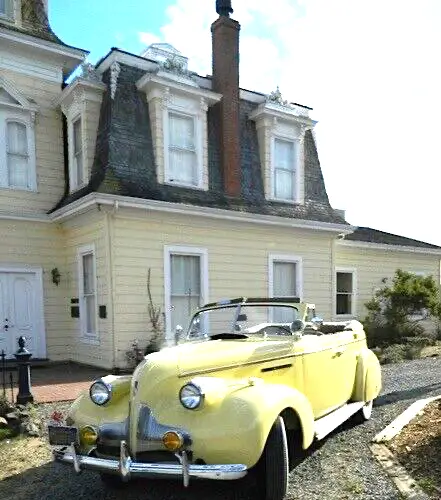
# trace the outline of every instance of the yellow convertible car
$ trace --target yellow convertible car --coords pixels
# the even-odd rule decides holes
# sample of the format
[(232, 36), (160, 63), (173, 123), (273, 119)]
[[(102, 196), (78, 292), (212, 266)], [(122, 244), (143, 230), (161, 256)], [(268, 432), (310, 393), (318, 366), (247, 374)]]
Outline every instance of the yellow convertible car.
[(261, 482), (259, 490), (265, 500), (282, 500), (286, 494), (290, 460), (299, 446), (305, 449), (351, 417), (361, 421), (370, 419), (373, 401), (381, 389), (381, 368), (374, 353), (368, 349), (362, 324), (357, 321), (327, 323), (316, 317), (314, 305), (301, 302), (298, 298), (240, 298), (205, 305), (193, 315), (184, 343), (147, 355), (131, 376), (107, 376), (93, 383), (88, 394), (81, 395), (72, 405), (64, 425), (49, 425), (49, 436), (56, 460), (72, 466), (76, 472), (87, 469), (98, 471), (106, 484), (128, 481), (132, 477), (158, 477), (181, 478), (187, 487), (191, 479), (234, 480), (243, 477), (250, 471), (257, 471), (256, 480)]

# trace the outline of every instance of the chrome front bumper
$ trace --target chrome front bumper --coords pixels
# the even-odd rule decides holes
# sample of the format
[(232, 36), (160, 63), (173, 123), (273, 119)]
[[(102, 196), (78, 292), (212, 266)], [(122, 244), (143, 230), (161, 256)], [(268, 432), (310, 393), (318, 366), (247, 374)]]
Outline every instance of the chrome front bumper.
[(244, 477), (247, 473), (247, 466), (240, 464), (193, 465), (188, 463), (186, 452), (184, 451), (176, 455), (180, 463), (147, 463), (133, 462), (128, 452), (128, 448), (125, 441), (121, 441), (119, 460), (97, 458), (92, 456), (78, 455), (74, 445), (61, 449), (53, 451), (55, 460), (65, 464), (72, 464), (76, 472), (79, 473), (84, 469), (88, 469), (111, 474), (119, 475), (124, 481), (128, 481), (132, 477), (140, 477), (163, 478), (167, 477), (182, 478), (185, 486), (188, 486), (190, 477), (203, 479), (222, 480), (235, 480)]

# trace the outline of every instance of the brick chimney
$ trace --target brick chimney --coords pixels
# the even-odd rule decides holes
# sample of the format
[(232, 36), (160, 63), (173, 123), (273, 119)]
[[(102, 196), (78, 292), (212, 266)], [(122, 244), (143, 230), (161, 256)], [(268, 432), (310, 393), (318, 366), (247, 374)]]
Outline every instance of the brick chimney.
[(240, 24), (228, 16), (232, 11), (230, 0), (216, 0), (216, 7), (219, 17), (211, 26), (212, 36), (212, 60), (213, 90), (223, 95), (221, 102), (216, 105), (219, 124), (218, 128), (222, 170), (225, 190), (226, 194), (233, 197), (241, 197), (240, 144), (239, 115), (239, 40)]

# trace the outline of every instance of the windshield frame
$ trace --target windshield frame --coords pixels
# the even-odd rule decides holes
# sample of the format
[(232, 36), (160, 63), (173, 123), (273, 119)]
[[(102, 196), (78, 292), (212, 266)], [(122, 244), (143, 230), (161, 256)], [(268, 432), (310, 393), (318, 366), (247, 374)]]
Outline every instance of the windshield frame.
[[(234, 328), (241, 313), (242, 307), (288, 307), (297, 311), (300, 317), (304, 315), (303, 304), (299, 302), (293, 303), (288, 300), (285, 303), (279, 300), (275, 301), (267, 300), (269, 301), (251, 302), (246, 301), (238, 302), (228, 302), (208, 305), (197, 310), (192, 316), (184, 338), (185, 341), (193, 341), (198, 340), (209, 339), (212, 337), (206, 333), (197, 337), (191, 334), (192, 326), (196, 317), (207, 311), (212, 311), (222, 309), (235, 309), (230, 327), (230, 331), (225, 333), (229, 335), (235, 335)], [(257, 334), (251, 332), (245, 333), (238, 333), (236, 334), (246, 337)], [(293, 335), (293, 333), (287, 331), (287, 335)]]

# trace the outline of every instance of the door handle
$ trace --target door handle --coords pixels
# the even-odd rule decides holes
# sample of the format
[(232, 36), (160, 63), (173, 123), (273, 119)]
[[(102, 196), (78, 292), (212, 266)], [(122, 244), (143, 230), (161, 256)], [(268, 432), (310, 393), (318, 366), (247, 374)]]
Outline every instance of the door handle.
[(338, 349), (334, 351), (334, 356), (332, 357), (340, 357), (346, 350), (345, 348), (342, 348)]

